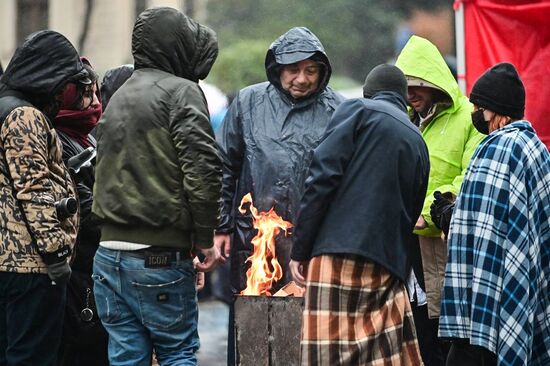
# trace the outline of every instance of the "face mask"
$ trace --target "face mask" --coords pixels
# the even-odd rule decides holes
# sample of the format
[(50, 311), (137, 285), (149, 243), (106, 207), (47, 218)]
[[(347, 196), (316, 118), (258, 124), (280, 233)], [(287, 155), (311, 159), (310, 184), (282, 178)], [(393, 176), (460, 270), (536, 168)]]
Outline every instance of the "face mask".
[(483, 109), (479, 109), (471, 114), (472, 122), (472, 123), (476, 129), (478, 131), (482, 134), (487, 135), (489, 134), (489, 122), (485, 120), (484, 113), (483, 115), (484, 110)]

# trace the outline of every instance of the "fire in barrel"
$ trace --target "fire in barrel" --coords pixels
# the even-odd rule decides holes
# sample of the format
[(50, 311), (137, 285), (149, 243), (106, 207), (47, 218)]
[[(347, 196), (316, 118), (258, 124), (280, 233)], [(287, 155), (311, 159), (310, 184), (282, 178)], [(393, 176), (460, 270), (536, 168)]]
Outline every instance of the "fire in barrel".
[(276, 254), (275, 237), (283, 230), (287, 234), (292, 225), (290, 222), (284, 220), (276, 214), (273, 207), (267, 212), (259, 212), (257, 208), (253, 205), (251, 193), (247, 193), (242, 199), (239, 208), (240, 214), (245, 214), (247, 210), (242, 207), (247, 203), (251, 204), (249, 208), (253, 218), (253, 227), (258, 231), (256, 235), (252, 240), (253, 252), (251, 256), (247, 258), (246, 262), (252, 264), (247, 272), (247, 287), (239, 294), (244, 295), (258, 295), (271, 296), (270, 290), (274, 282), (276, 282), (281, 279), (283, 275), (282, 268), (277, 259)]

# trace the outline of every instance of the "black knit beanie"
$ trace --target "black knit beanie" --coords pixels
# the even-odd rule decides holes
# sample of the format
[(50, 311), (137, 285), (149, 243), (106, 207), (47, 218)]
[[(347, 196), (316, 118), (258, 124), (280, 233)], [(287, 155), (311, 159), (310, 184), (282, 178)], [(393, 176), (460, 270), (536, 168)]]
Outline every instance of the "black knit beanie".
[(406, 102), (407, 98), (407, 82), (405, 76), (401, 70), (395, 66), (387, 64), (381, 64), (372, 69), (367, 76), (363, 88), (363, 94), (365, 98), (371, 98), (376, 93), (382, 91), (391, 91), (396, 92), (403, 97)]
[(495, 65), (485, 72), (475, 83), (471, 91), (469, 99), (471, 103), (483, 108), (486, 108), (499, 114), (505, 116), (518, 119), (523, 118), (525, 105), (525, 89), (514, 65), (507, 63), (500, 63)]

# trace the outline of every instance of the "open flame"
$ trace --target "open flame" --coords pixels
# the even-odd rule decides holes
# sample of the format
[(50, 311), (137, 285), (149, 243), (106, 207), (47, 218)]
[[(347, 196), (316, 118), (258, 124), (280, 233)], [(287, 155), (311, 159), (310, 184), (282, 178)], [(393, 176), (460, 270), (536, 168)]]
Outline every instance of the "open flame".
[(267, 212), (260, 212), (253, 206), (251, 193), (247, 193), (242, 199), (238, 210), (243, 214), (247, 211), (241, 207), (246, 203), (250, 203), (250, 208), (253, 218), (253, 227), (258, 230), (257, 235), (252, 239), (253, 253), (246, 261), (251, 263), (251, 267), (247, 270), (247, 287), (241, 293), (241, 295), (264, 295), (271, 296), (270, 290), (273, 283), (281, 279), (283, 274), (281, 266), (276, 258), (275, 243), (276, 237), (283, 229), (286, 235), (288, 229), (292, 227), (291, 223), (284, 220), (276, 214), (273, 207)]

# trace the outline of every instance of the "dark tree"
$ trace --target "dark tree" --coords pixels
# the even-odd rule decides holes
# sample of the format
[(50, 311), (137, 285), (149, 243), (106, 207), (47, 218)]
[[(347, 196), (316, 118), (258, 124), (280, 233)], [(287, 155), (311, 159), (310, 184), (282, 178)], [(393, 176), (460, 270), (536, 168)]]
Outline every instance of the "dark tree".
[(88, 34), (90, 26), (90, 23), (93, 11), (94, 4), (94, 0), (86, 0), (86, 6), (82, 23), (82, 27), (80, 35), (78, 42), (78, 50), (81, 54), (83, 51)]
[[(305, 26), (311, 29), (321, 40), (332, 62), (334, 74), (349, 77), (361, 83), (365, 76), (374, 66), (387, 61), (395, 56), (395, 29), (414, 9), (435, 10), (443, 6), (452, 7), (452, 0), (421, 0), (413, 1), (391, 0), (302, 0), (298, 1), (282, 0), (208, 0), (208, 24), (217, 32), (222, 50), (244, 40), (272, 41), (293, 26)], [(263, 69), (263, 63), (257, 66)]]

